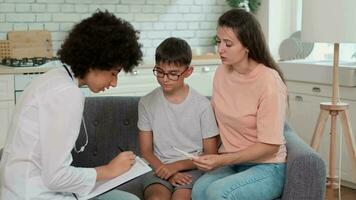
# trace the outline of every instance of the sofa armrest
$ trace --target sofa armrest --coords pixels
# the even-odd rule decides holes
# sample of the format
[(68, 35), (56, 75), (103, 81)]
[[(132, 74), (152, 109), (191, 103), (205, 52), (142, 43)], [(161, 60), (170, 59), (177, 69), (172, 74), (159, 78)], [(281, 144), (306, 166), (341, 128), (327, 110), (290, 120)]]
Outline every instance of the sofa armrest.
[(325, 190), (326, 182), (326, 165), (323, 159), (308, 145), (298, 136), (292, 131), (290, 127), (286, 123), (284, 130), (284, 132), (287, 144), (287, 153), (288, 151), (287, 161), (286, 180), (282, 197), (282, 199), (290, 200), (291, 199), (309, 199), (313, 200), (324, 199)]

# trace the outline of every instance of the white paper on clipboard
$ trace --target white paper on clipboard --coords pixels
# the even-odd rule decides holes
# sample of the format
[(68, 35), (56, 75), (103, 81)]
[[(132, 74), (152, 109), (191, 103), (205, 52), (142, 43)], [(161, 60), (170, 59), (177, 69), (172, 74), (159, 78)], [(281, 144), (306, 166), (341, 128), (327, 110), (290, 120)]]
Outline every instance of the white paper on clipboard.
[(91, 193), (85, 196), (78, 196), (78, 200), (86, 200), (97, 196), (122, 184), (126, 182), (144, 174), (152, 170), (140, 157), (136, 157), (136, 161), (134, 165), (130, 168), (130, 170), (121, 175), (109, 180), (105, 181), (98, 181), (95, 186)]

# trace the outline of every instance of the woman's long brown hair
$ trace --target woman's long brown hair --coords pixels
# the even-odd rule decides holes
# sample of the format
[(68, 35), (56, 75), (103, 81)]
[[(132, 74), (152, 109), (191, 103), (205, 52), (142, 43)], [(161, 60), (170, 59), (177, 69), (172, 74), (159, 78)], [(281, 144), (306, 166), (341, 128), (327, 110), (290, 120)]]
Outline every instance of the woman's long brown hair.
[(226, 27), (230, 28), (234, 31), (235, 35), (243, 45), (249, 50), (248, 57), (256, 61), (256, 62), (264, 64), (264, 65), (277, 71), (283, 82), (286, 83), (282, 72), (272, 57), (270, 52), (260, 25), (258, 21), (254, 15), (242, 9), (233, 9), (226, 12), (219, 18), (218, 23), (218, 27)]

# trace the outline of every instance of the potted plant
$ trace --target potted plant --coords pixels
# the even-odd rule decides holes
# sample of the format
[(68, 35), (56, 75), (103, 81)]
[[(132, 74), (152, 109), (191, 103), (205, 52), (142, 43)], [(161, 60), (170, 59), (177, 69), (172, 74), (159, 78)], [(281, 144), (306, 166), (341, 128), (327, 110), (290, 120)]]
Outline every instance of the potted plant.
[[(235, 8), (241, 8), (246, 10), (249, 12), (256, 13), (258, 9), (261, 4), (261, 0), (226, 0), (227, 3), (230, 7)], [(211, 39), (211, 44), (215, 46), (215, 53), (216, 51), (216, 36), (213, 36)]]
[(258, 9), (261, 4), (261, 0), (226, 0), (226, 1), (230, 7), (235, 8), (242, 8), (248, 11), (249, 12), (256, 13)]

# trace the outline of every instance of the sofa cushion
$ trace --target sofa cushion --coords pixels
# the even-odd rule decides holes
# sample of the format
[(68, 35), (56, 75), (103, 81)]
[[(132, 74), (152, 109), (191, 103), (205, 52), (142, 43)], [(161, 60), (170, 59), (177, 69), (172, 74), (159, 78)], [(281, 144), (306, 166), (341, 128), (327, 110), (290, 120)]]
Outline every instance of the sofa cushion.
[[(137, 136), (138, 134), (137, 121), (138, 117), (137, 112), (139, 97), (90, 97), (85, 99), (84, 117), (88, 135), (88, 144), (83, 152), (79, 153), (72, 151), (73, 159), (72, 165), (83, 167), (93, 167), (106, 164), (120, 152), (119, 147), (125, 150), (131, 150), (137, 154), (139, 153)], [(78, 150), (84, 143), (85, 145), (86, 138), (84, 129), (82, 124), (79, 136), (76, 142), (76, 146)]]

